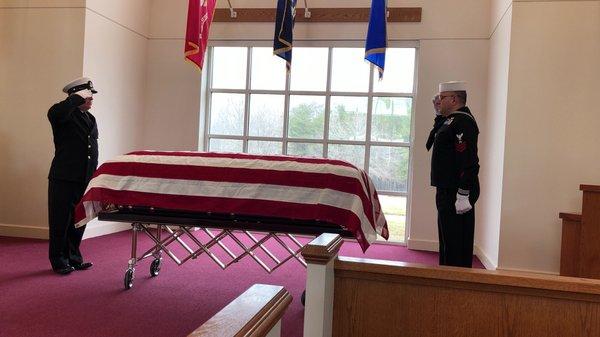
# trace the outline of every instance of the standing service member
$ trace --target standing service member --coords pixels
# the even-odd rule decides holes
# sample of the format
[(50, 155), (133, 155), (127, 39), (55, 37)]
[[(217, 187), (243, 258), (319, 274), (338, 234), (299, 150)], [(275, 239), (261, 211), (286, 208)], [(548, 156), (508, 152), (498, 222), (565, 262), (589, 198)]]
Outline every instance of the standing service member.
[(84, 262), (80, 249), (81, 241), (86, 227), (74, 228), (74, 208), (80, 200), (97, 166), (98, 160), (98, 131), (95, 118), (89, 111), (92, 105), (93, 94), (97, 93), (90, 79), (86, 77), (81, 77), (67, 84), (62, 90), (68, 95), (64, 100), (53, 105), (48, 112), (48, 118), (52, 128), (55, 151), (49, 174), (48, 204), (49, 218), (49, 258), (53, 271), (59, 274), (68, 274), (75, 270), (83, 270), (92, 267), (92, 262)]
[(440, 113), (445, 119), (435, 134), (433, 142), (431, 176), (431, 185), (436, 187), (436, 204), (438, 212), (439, 260), (440, 265), (468, 267), (472, 266), (475, 219), (475, 211), (474, 207), (480, 192), (478, 176), (479, 170), (479, 163), (477, 145), (479, 130), (474, 117), (467, 105), (466, 82), (454, 81), (439, 84)]

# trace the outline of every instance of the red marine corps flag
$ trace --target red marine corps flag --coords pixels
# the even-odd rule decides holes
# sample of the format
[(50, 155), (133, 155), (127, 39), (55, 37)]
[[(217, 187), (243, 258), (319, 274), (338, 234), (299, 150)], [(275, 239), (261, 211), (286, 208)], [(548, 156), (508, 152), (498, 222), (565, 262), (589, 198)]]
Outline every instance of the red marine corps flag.
[(189, 0), (186, 35), (185, 48), (185, 59), (194, 63), (201, 71), (203, 67), (204, 57), (207, 46), (210, 25), (212, 21), (216, 4), (216, 0)]

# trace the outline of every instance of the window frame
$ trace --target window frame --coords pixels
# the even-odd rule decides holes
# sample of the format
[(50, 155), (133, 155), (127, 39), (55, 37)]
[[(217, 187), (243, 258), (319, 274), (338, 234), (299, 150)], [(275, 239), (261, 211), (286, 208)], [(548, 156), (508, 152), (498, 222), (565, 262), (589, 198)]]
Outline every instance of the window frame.
[[(325, 91), (306, 91), (290, 90), (290, 83), (291, 73), (286, 74), (285, 86), (284, 90), (277, 90), (251, 89), (251, 77), (252, 47), (272, 47), (272, 40), (214, 40), (209, 43), (205, 63), (206, 67), (202, 74), (200, 118), (200, 134), (198, 148), (204, 151), (208, 151), (210, 139), (222, 139), (241, 140), (243, 145), (243, 152), (248, 153), (248, 141), (277, 141), (282, 143), (281, 153), (286, 155), (289, 142), (322, 144), (323, 148), (321, 155), (325, 158), (330, 144), (361, 145), (365, 147), (364, 162), (364, 168), (368, 173), (371, 156), (371, 146), (384, 146), (404, 148), (408, 148), (408, 160), (407, 187), (405, 192), (385, 191), (378, 191), (378, 194), (402, 197), (406, 198), (405, 232), (404, 241), (392, 243), (405, 245), (409, 236), (412, 181), (414, 140), (415, 136), (415, 117), (418, 81), (418, 68), (420, 45), (418, 41), (388, 41), (388, 48), (414, 48), (415, 52), (412, 93), (373, 92), (375, 67), (371, 66), (369, 73), (369, 87), (368, 92), (353, 92), (331, 91), (332, 55), (333, 48), (364, 48), (364, 40), (294, 40), (294, 47), (321, 47), (328, 48), (327, 82)], [(372, 106), (374, 97), (395, 97), (408, 98), (412, 99), (411, 112), (410, 138), (408, 142), (371, 141)], [(365, 141), (339, 140), (329, 140), (330, 102), (332, 96), (368, 97), (367, 120)], [(325, 96), (324, 131), (323, 139), (288, 138), (290, 95), (304, 95)], [(284, 96), (284, 120), (282, 137), (249, 136), (250, 110), (250, 94), (275, 94)], [(247, 47), (246, 60), (246, 85), (244, 89), (218, 89), (212, 88), (212, 63), (214, 47)], [(211, 98), (213, 93), (228, 93), (245, 94), (243, 135), (210, 135), (210, 114)]]

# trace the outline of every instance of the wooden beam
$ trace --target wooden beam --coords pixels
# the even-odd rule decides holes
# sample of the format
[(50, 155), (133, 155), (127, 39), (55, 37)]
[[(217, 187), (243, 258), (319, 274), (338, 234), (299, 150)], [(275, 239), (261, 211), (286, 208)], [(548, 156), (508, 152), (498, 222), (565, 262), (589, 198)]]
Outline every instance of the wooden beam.
[[(305, 8), (297, 8), (295, 19), (296, 23), (301, 22), (368, 22), (370, 13), (370, 8), (309, 8), (311, 15), (309, 19), (304, 17)], [(237, 14), (237, 18), (231, 18), (230, 10), (226, 8), (217, 8), (214, 15), (213, 22), (275, 22), (276, 9), (272, 8), (233, 8)], [(415, 8), (388, 8), (389, 12), (388, 22), (421, 22), (422, 8), (419, 7)]]

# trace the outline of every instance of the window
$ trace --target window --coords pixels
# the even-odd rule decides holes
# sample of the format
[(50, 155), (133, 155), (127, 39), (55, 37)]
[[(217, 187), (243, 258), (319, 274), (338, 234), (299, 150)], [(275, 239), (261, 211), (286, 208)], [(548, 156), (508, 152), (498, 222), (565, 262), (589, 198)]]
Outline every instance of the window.
[(249, 46), (214, 46), (209, 50), (206, 99), (206, 115), (203, 151), (242, 152), (257, 154), (282, 154), (342, 159), (368, 171), (376, 186), (391, 232), (391, 240), (405, 242), (405, 225), (409, 182), (413, 105), (415, 94), (415, 70), (416, 48), (387, 48), (385, 78), (379, 82), (377, 72), (364, 59), (364, 48), (356, 46), (299, 46), (295, 43), (291, 74), (286, 74), (284, 61), (273, 55), (271, 47)]

